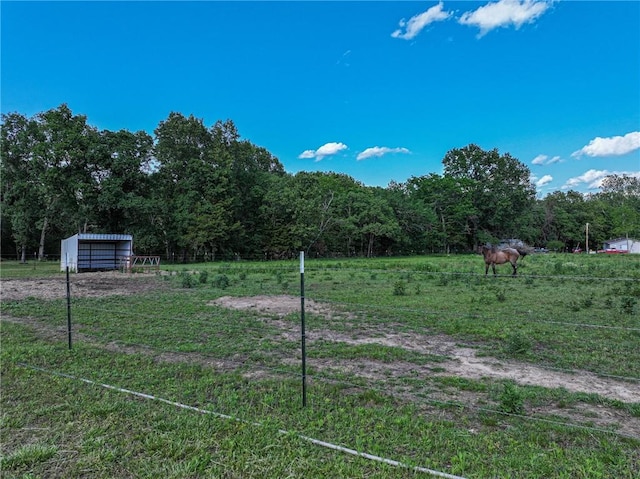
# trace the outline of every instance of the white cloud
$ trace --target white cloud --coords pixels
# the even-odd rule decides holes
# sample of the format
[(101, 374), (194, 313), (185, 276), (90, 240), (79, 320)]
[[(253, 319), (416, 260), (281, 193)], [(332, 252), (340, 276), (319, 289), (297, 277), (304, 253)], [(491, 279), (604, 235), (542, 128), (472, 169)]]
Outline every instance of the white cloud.
[(571, 156), (578, 158), (585, 155), (593, 157), (600, 157), (624, 155), (640, 148), (640, 131), (635, 131), (622, 136), (617, 136), (606, 138), (597, 137), (589, 142), (589, 144), (571, 154)]
[(411, 17), (407, 22), (403, 19), (399, 22), (400, 28), (394, 31), (391, 35), (393, 37), (408, 40), (412, 39), (419, 34), (422, 29), (432, 23), (445, 20), (450, 17), (452, 13), (443, 11), (443, 3), (439, 2), (438, 4), (430, 8), (424, 12)]
[(640, 171), (626, 171), (618, 172), (620, 171), (597, 170), (591, 169), (579, 176), (571, 178), (562, 186), (562, 189), (568, 189), (576, 187), (585, 183), (588, 189), (596, 189), (601, 187), (603, 179), (607, 176), (612, 175), (618, 175), (620, 176), (625, 175), (633, 177), (640, 178)]
[(411, 152), (406, 148), (396, 148), (382, 147), (375, 146), (366, 149), (357, 155), (356, 160), (363, 160), (372, 157), (380, 157), (386, 154), (395, 153), (404, 153), (406, 154)]
[(315, 151), (313, 150), (306, 150), (297, 157), (300, 159), (307, 159), (314, 158), (315, 156)]
[(547, 155), (541, 154), (532, 159), (532, 164), (535, 165), (550, 165), (556, 163), (561, 162), (561, 158), (559, 156), (555, 156), (551, 158), (550, 159)]
[(351, 50), (346, 50), (340, 58), (336, 63), (338, 65), (342, 64), (346, 67), (350, 67), (349, 58), (351, 54)]
[(483, 36), (490, 31), (496, 28), (505, 27), (512, 25), (517, 29), (524, 24), (532, 22), (542, 15), (549, 8), (550, 2), (543, 0), (500, 0), (496, 2), (489, 3), (473, 11), (463, 13), (458, 21), (460, 24), (478, 27), (480, 30), (479, 37)]
[(536, 181), (535, 185), (538, 187), (541, 187), (553, 181), (553, 177), (550, 175), (544, 175), (543, 177)]
[(562, 186), (562, 189), (567, 189), (575, 187), (584, 183), (587, 183), (589, 189), (593, 189), (599, 187), (604, 177), (613, 173), (606, 170), (597, 170), (591, 169), (579, 176), (571, 178)]
[(546, 160), (548, 159), (548, 156), (542, 154), (537, 156), (532, 160), (532, 164), (535, 165), (544, 165)]
[(324, 157), (336, 154), (337, 153), (348, 148), (347, 145), (340, 142), (331, 142), (327, 143), (316, 150), (306, 150), (301, 153), (298, 157), (300, 159), (306, 159), (315, 158), (315, 161), (321, 161)]

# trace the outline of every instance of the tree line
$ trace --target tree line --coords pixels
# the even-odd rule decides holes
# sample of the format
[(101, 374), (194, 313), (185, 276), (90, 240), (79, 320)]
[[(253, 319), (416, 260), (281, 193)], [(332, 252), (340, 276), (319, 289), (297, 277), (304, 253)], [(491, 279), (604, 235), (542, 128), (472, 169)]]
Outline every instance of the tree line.
[(312, 256), (379, 256), (471, 251), (478, 244), (516, 237), (531, 245), (566, 251), (585, 243), (585, 225), (589, 222), (589, 240), (593, 245), (618, 236), (640, 237), (640, 179), (628, 176), (607, 176), (599, 193), (586, 195), (573, 191), (552, 193), (539, 200), (527, 166), (509, 154), (483, 150), (474, 144), (448, 151), (443, 159), (443, 175), (431, 173), (382, 187), (369, 187), (345, 174), (317, 172), (286, 173), (280, 161), (267, 150), (241, 138), (232, 120), (218, 121), (208, 128), (201, 119), (174, 112), (158, 124), (155, 133), (100, 130), (90, 125), (85, 116), (74, 114), (66, 104), (30, 117), (15, 112), (1, 115), (1, 237), (2, 256), (15, 255), (21, 259), (60, 254), (60, 240), (79, 232), (133, 234), (135, 254), (152, 254), (182, 261), (197, 259), (286, 258), (303, 251)]

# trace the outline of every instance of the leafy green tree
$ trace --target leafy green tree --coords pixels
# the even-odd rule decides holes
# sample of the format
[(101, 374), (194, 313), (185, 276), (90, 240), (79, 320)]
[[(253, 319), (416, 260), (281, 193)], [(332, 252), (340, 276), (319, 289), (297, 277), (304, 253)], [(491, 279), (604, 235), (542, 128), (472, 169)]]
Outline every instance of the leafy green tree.
[(528, 169), (515, 158), (472, 145), (449, 151), (443, 160), (445, 174), (411, 178), (404, 184), (391, 183), (387, 189), (367, 187), (347, 175), (321, 172), (288, 175), (276, 157), (266, 150), (241, 138), (232, 120), (218, 121), (208, 129), (201, 120), (173, 112), (155, 128), (155, 139), (145, 132), (99, 131), (64, 105), (28, 118), (17, 113), (2, 115), (1, 158), (2, 245), (14, 242), (24, 261), (29, 250), (38, 248), (38, 255), (43, 258), (45, 249), (75, 231), (128, 232), (135, 236), (136, 249), (153, 254), (164, 248), (168, 258), (175, 253), (184, 260), (204, 254), (213, 259), (222, 256), (285, 258), (303, 249), (309, 254), (375, 255), (467, 250), (479, 242), (515, 236), (538, 245), (561, 245), (569, 249), (585, 243), (588, 223), (590, 248), (614, 236), (640, 236), (640, 179), (621, 174), (605, 178), (600, 194), (583, 195), (574, 191), (556, 192), (536, 201)]
[(8, 219), (11, 225), (11, 233), (16, 245), (16, 250), (20, 253), (22, 262), (26, 261), (27, 250), (36, 243), (36, 225), (40, 217), (40, 212), (45, 206), (40, 175), (40, 171), (36, 166), (33, 154), (38, 128), (37, 122), (17, 113), (12, 113), (7, 115), (2, 114), (2, 122), (0, 151), (2, 152), (1, 161), (1, 194), (3, 215)]
[(285, 174), (283, 165), (268, 151), (245, 140), (240, 140), (233, 123), (229, 120), (225, 122), (217, 122), (213, 128), (214, 138), (225, 139), (225, 144), (230, 154), (231, 162), (230, 188), (232, 192), (232, 209), (233, 221), (239, 225), (233, 236), (233, 245), (228, 246), (234, 251), (244, 256), (253, 252), (261, 250), (263, 242), (268, 238), (264, 230), (268, 226), (260, 218), (260, 207), (263, 203), (265, 194), (265, 186), (270, 176), (281, 176)]
[(453, 250), (466, 250), (474, 235), (477, 228), (478, 211), (473, 204), (472, 194), (475, 184), (474, 180), (467, 178), (458, 178), (451, 176), (440, 176), (436, 174), (431, 174), (423, 177), (412, 177), (408, 182), (412, 191), (413, 196), (423, 202), (432, 212), (434, 216), (434, 237), (438, 250), (449, 253)]
[(260, 226), (258, 230), (261, 235), (260, 251), (263, 259), (271, 259), (283, 257), (295, 250), (299, 250), (302, 243), (296, 236), (294, 232), (295, 178), (290, 175), (270, 175), (263, 177), (260, 186), (262, 190), (262, 202), (259, 207), (258, 222)]
[(500, 155), (497, 150), (485, 151), (476, 145), (471, 144), (463, 148), (450, 150), (443, 159), (444, 176), (466, 181), (465, 186), (471, 198), (471, 205), (478, 215), (477, 222), (470, 222), (471, 233), (468, 243), (469, 248), (481, 240), (482, 233), (488, 236), (502, 238), (519, 236), (524, 228), (531, 220), (529, 214), (535, 201), (535, 188), (531, 182), (529, 169), (522, 163), (508, 154)]
[(584, 247), (585, 241), (585, 226), (589, 219), (587, 212), (587, 205), (582, 194), (575, 191), (564, 192), (556, 191), (546, 196), (542, 201), (542, 205), (544, 213), (544, 218), (542, 222), (542, 242), (547, 243), (550, 241), (558, 241), (565, 244), (570, 250), (580, 245)]
[(295, 243), (294, 248), (304, 250), (309, 254), (313, 248), (317, 250), (326, 251), (327, 234), (338, 220), (338, 213), (336, 207), (336, 199), (335, 182), (326, 182), (327, 174), (319, 172), (300, 172), (295, 175), (291, 188), (284, 192), (286, 200), (291, 204), (291, 212), (293, 221), (292, 230)]
[(640, 178), (627, 175), (609, 175), (603, 179), (602, 188), (602, 192), (595, 196), (597, 199), (602, 201), (602, 210), (609, 219), (611, 224), (610, 231), (610, 236), (615, 237), (622, 237), (627, 236), (636, 238), (640, 237)]
[(103, 152), (100, 164), (96, 166), (97, 189), (98, 193), (97, 212), (100, 222), (97, 231), (111, 233), (129, 233), (135, 237), (134, 247), (137, 254), (159, 252), (162, 248), (157, 202), (153, 200), (153, 139), (148, 133), (141, 131), (134, 133), (124, 130), (118, 132), (104, 131), (100, 133)]
[(384, 196), (382, 188), (371, 188), (362, 191), (365, 200), (362, 204), (363, 208), (359, 215), (359, 222), (363, 236), (366, 241), (366, 256), (371, 257), (381, 254), (388, 255), (392, 252), (391, 247), (400, 235), (400, 228), (393, 210)]
[(47, 232), (53, 227), (63, 235), (96, 227), (99, 221), (97, 214), (97, 185), (100, 179), (98, 172), (101, 151), (98, 131), (87, 124), (85, 116), (73, 114), (67, 105), (63, 104), (57, 108), (40, 113), (30, 120), (20, 115), (3, 116), (3, 159), (7, 164), (8, 181), (5, 195), (12, 207), (14, 234), (20, 237), (21, 249), (25, 252), (29, 239), (37, 235), (39, 248), (38, 257), (43, 258)]
[(232, 221), (231, 208), (230, 178), (231, 158), (227, 148), (227, 138), (215, 139), (211, 131), (206, 128), (201, 120), (191, 116), (187, 118), (180, 114), (174, 112), (155, 129), (156, 142), (155, 157), (158, 163), (158, 174), (153, 177), (157, 183), (154, 192), (157, 204), (161, 205), (159, 221), (164, 238), (165, 247), (168, 255), (177, 250), (184, 261), (190, 253), (196, 254), (200, 252), (211, 254), (213, 259), (217, 252), (238, 226)]
[(441, 242), (437, 239), (438, 233), (435, 227), (437, 220), (434, 212), (408, 188), (411, 181), (403, 185), (392, 181), (384, 191), (387, 201), (393, 210), (400, 229), (399, 238), (393, 246), (396, 253), (405, 255), (420, 254), (427, 252), (432, 252), (440, 248)]
[(98, 186), (99, 177), (97, 173), (103, 152), (100, 146), (98, 130), (87, 124), (85, 115), (74, 115), (67, 105), (63, 104), (57, 108), (38, 114), (37, 119), (40, 126), (40, 134), (35, 149), (34, 156), (43, 175), (43, 187), (47, 208), (43, 212), (43, 231), (52, 220), (64, 222), (64, 229), (67, 234), (75, 232), (86, 232), (95, 229), (100, 221), (97, 214)]

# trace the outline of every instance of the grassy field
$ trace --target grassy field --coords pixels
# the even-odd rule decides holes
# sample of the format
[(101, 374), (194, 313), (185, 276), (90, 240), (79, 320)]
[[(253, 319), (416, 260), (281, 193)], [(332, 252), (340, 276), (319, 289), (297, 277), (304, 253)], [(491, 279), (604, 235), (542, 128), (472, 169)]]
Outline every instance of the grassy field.
[[(2, 298), (2, 401), (0, 467), (3, 477), (30, 478), (139, 477), (196, 478), (429, 477), (430, 471), (468, 478), (635, 478), (640, 476), (640, 401), (616, 397), (617, 390), (640, 391), (640, 256), (544, 254), (524, 257), (517, 278), (510, 278), (510, 266), (498, 267), (499, 277), (485, 277), (481, 256), (465, 256), (305, 261), (306, 407), (302, 407), (300, 309), (276, 309), (300, 294), (299, 261), (218, 263), (162, 266), (162, 274), (137, 275), (157, 286), (151, 291), (128, 296), (108, 294), (110, 283), (95, 283), (100, 295), (72, 297), (73, 349), (68, 349), (66, 299), (26, 294), (19, 299)], [(65, 280), (56, 262), (24, 265), (2, 262), (2, 281), (41, 282)], [(274, 310), (223, 308), (218, 299), (269, 297)], [(71, 274), (72, 285), (84, 275)]]

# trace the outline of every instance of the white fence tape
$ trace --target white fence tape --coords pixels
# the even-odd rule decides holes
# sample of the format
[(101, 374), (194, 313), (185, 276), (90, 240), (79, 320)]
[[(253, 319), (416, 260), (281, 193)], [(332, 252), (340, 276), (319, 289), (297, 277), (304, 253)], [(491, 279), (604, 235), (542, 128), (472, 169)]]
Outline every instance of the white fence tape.
[[(42, 372), (48, 374), (79, 381), (108, 389), (142, 398), (161, 402), (169, 405), (204, 414), (208, 414), (225, 419), (232, 420), (257, 426), (263, 426), (259, 423), (246, 421), (238, 418), (220, 413), (191, 406), (148, 394), (134, 391), (80, 377), (69, 374), (53, 371), (23, 363), (18, 363), (19, 366)], [(309, 437), (304, 435), (296, 434), (297, 437), (313, 444), (356, 456), (397, 467), (401, 467), (429, 474), (432, 476), (449, 479), (465, 479), (464, 477), (453, 475), (447, 473), (418, 466), (410, 466), (401, 462), (366, 453)], [(282, 434), (291, 435), (289, 431), (280, 429), (278, 432)]]

